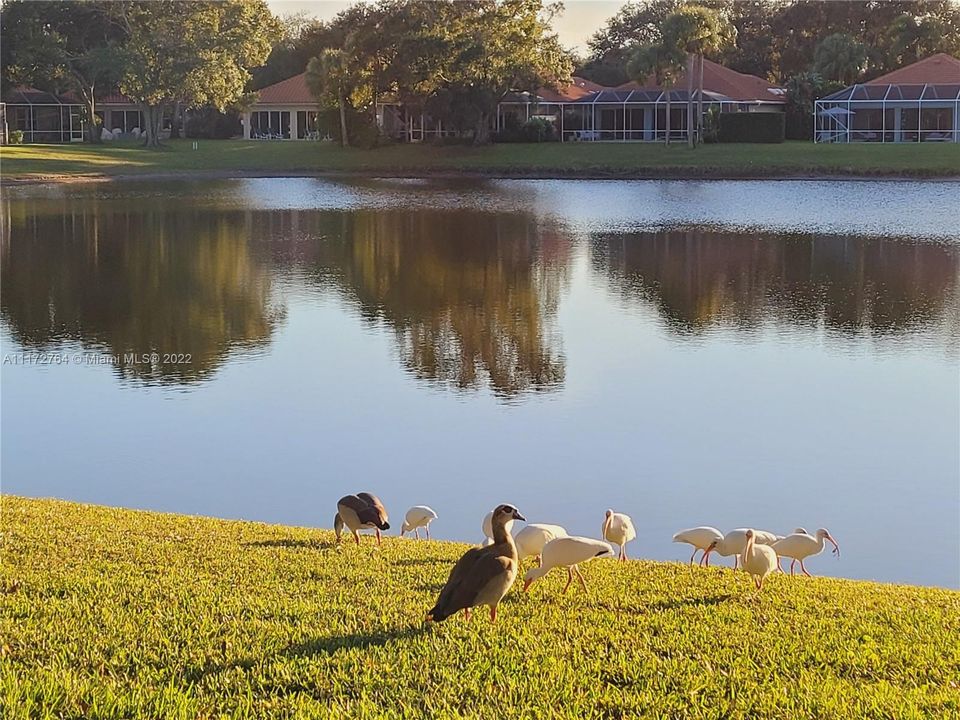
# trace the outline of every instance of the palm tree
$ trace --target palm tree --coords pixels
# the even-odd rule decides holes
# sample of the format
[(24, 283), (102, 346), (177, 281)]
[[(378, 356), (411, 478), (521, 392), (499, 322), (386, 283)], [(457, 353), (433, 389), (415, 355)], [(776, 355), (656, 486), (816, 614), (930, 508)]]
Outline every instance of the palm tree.
[(933, 16), (917, 16), (905, 13), (892, 21), (885, 31), (886, 42), (889, 49), (888, 67), (898, 67), (914, 62), (924, 56), (935, 53), (942, 45), (942, 40), (947, 33), (938, 19)]
[(652, 74), (658, 86), (664, 91), (666, 102), (666, 124), (665, 141), (668, 146), (670, 142), (670, 134), (671, 92), (683, 70), (683, 55), (674, 48), (660, 43), (638, 46), (628, 62), (627, 68), (629, 76), (642, 85)]
[(311, 58), (306, 68), (306, 82), (311, 92), (321, 105), (330, 106), (337, 105), (339, 110), (341, 146), (345, 147), (349, 145), (346, 120), (346, 114), (348, 75), (344, 54), (342, 50), (333, 48), (325, 48), (318, 57)]
[[(696, 129), (700, 128), (702, 122), (703, 62), (705, 54), (716, 54), (733, 43), (736, 37), (736, 28), (721, 14), (710, 8), (693, 5), (687, 5), (681, 7), (667, 17), (661, 27), (662, 43), (687, 56), (687, 80), (688, 92), (687, 115), (687, 134), (689, 147), (695, 147)], [(696, 122), (694, 112), (695, 82), (698, 87)]]
[(866, 47), (852, 36), (842, 33), (836, 33), (826, 37), (816, 46), (814, 54), (814, 70), (827, 80), (836, 81), (844, 85), (851, 85), (865, 70), (868, 56)]

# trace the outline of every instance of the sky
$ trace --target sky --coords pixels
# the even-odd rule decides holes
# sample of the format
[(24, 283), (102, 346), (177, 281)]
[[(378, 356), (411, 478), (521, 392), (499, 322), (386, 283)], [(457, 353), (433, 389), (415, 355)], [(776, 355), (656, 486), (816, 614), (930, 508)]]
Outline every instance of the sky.
[[(564, 45), (581, 53), (586, 51), (586, 43), (593, 33), (603, 25), (608, 18), (616, 14), (625, 3), (611, 0), (568, 0), (564, 5), (564, 12), (554, 20), (554, 27)], [(305, 12), (321, 20), (330, 19), (354, 3), (338, 0), (268, 0), (268, 4), (275, 14), (284, 15)]]

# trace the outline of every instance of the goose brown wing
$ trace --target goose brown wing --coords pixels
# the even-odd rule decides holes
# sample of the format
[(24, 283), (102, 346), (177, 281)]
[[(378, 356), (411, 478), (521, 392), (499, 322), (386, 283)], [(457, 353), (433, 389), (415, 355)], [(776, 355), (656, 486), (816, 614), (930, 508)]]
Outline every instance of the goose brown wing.
[(436, 604), (430, 614), (434, 620), (441, 621), (461, 610), (473, 606), (478, 596), (491, 580), (508, 571), (510, 559), (490, 550), (490, 548), (474, 548), (463, 555), (452, 570), (445, 585), (441, 591)]
[(387, 523), (388, 514), (385, 507), (377, 496), (366, 492), (360, 492), (356, 497), (367, 504), (366, 511), (367, 515), (361, 518), (366, 522), (370, 522), (379, 526)]

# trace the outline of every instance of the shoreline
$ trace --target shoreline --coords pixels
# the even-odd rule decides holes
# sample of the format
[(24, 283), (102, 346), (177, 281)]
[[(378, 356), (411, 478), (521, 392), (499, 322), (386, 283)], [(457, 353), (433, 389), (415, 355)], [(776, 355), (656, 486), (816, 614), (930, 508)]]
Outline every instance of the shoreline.
[[(234, 524), (268, 530), (303, 533), (332, 533), (332, 528), (310, 525), (300, 525), (248, 517), (232, 517), (166, 510), (161, 510), (140, 506), (135, 507), (112, 505), (53, 496), (35, 496), (0, 492), (0, 503), (12, 501), (46, 503), (64, 503), (88, 510), (129, 513), (147, 516), (164, 517), (199, 522)], [(892, 588), (960, 592), (960, 588), (946, 585), (926, 585), (884, 580), (821, 574), (814, 577), (847, 583), (854, 583)], [(445, 538), (434, 538), (426, 542), (438, 543), (442, 546), (460, 549), (478, 546), (476, 541)], [(636, 557), (629, 560), (661, 566), (678, 565), (686, 567), (687, 563), (682, 559), (665, 559), (649, 557)], [(711, 566), (731, 570), (730, 565), (721, 563), (729, 558), (717, 557), (722, 562)], [(384, 537), (399, 540), (413, 540), (412, 536), (401, 539), (394, 535), (385, 533)], [(362, 536), (368, 539), (374, 537), (368, 534)]]
[(852, 172), (846, 169), (836, 172), (822, 169), (804, 172), (791, 172), (775, 168), (736, 172), (721, 168), (703, 168), (701, 172), (690, 172), (690, 168), (648, 168), (636, 171), (621, 171), (614, 169), (607, 171), (571, 169), (567, 171), (528, 169), (457, 170), (420, 168), (374, 169), (353, 170), (229, 169), (103, 174), (37, 174), (10, 178), (0, 175), (0, 187), (43, 185), (61, 185), (147, 181), (184, 180), (216, 180), (257, 178), (404, 179), (447, 180), (453, 179), (498, 180), (579, 180), (642, 181), (659, 180), (682, 181), (816, 181), (833, 180), (842, 182), (871, 181), (913, 181), (960, 182), (960, 174), (912, 173), (878, 171), (863, 173)]

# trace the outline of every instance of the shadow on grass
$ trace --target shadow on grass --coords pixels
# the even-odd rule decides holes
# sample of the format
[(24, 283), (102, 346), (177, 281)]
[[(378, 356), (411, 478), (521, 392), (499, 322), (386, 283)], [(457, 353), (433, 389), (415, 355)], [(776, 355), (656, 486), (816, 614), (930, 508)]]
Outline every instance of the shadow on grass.
[(391, 564), (398, 566), (411, 566), (434, 565), (452, 565), (453, 563), (450, 559), (437, 557), (428, 557), (426, 558), (403, 558), (392, 562)]
[[(653, 612), (660, 612), (687, 607), (706, 607), (718, 605), (729, 600), (733, 597), (730, 593), (712, 596), (662, 600), (641, 605), (621, 605), (616, 603), (600, 601), (591, 602), (590, 597), (586, 597), (585, 605), (593, 609), (605, 610), (612, 613), (641, 615)], [(561, 593), (555, 596), (545, 596), (541, 601), (548, 604), (559, 604), (564, 597), (570, 597), (570, 592), (565, 595)], [(509, 601), (509, 595), (503, 602)], [(582, 597), (582, 593), (578, 595)]]
[(707, 607), (721, 604), (731, 599), (732, 595), (730, 593), (704, 597), (698, 597), (664, 600), (649, 604), (644, 609), (655, 612), (688, 607)]
[(349, 649), (362, 649), (381, 646), (396, 640), (405, 640), (415, 638), (426, 632), (426, 626), (411, 626), (400, 628), (387, 629), (370, 633), (357, 633), (316, 638), (289, 646), (283, 653), (286, 657), (308, 657), (320, 654), (332, 654), (340, 650)]
[(226, 662), (208, 662), (199, 667), (188, 668), (183, 671), (182, 678), (186, 683), (198, 683), (208, 676), (221, 673), (238, 668), (247, 671), (255, 667), (258, 661), (252, 658), (245, 658)]
[(268, 540), (252, 541), (240, 544), (243, 547), (270, 547), (293, 548), (328, 549), (335, 547), (335, 543), (327, 541), (309, 540), (281, 539), (272, 539)]

